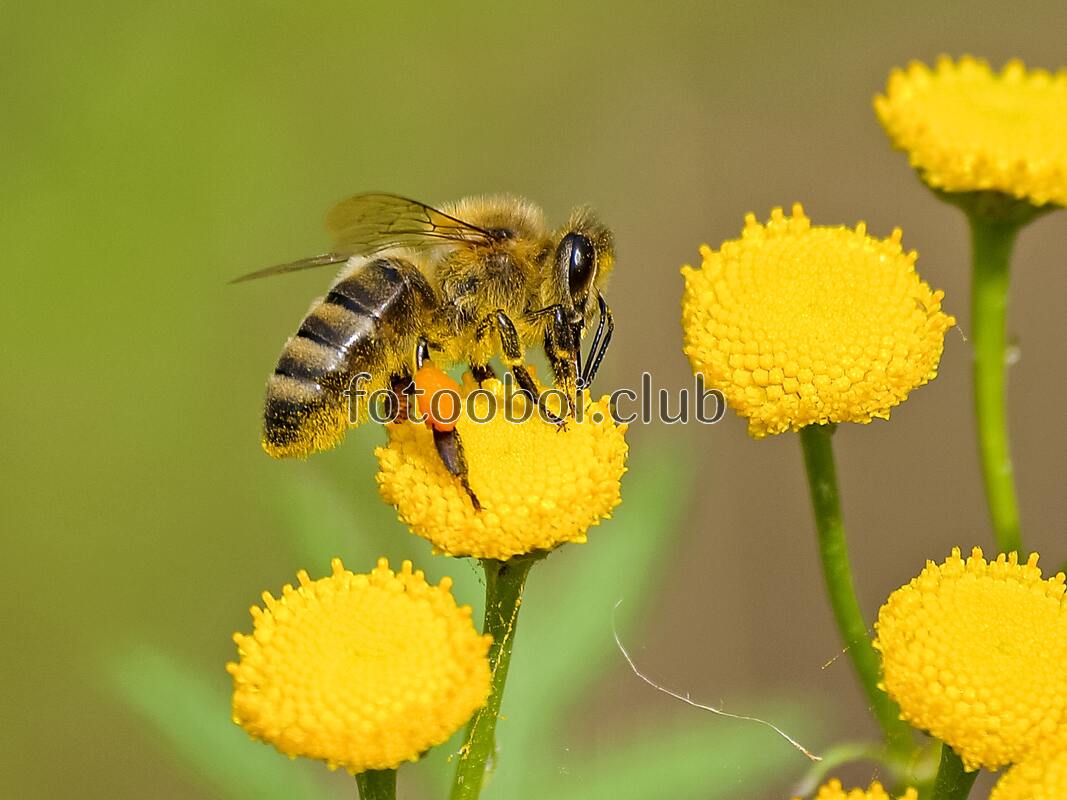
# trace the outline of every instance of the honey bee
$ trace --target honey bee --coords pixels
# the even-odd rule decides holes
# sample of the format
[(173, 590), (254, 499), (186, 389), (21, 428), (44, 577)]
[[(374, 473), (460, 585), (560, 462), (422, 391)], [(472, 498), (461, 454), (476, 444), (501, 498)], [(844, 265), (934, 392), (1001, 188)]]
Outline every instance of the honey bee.
[[(498, 354), (520, 388), (536, 399), (540, 396), (525, 359), (525, 347), (541, 346), (553, 371), (555, 385), (567, 395), (572, 413), (578, 392), (593, 380), (611, 341), (614, 321), (601, 292), (614, 263), (613, 235), (588, 208), (575, 209), (566, 225), (554, 231), (547, 226), (542, 211), (530, 202), (511, 196), (468, 197), (438, 209), (394, 194), (360, 194), (338, 203), (326, 216), (326, 226), (335, 243), (327, 253), (272, 267), (237, 278), (235, 282), (333, 264), (344, 264), (327, 294), (312, 305), (295, 335), (288, 339), (267, 385), (262, 444), (272, 457), (303, 457), (339, 444), (351, 424), (348, 391), (355, 375), (370, 374), (364, 390), (406, 387), (431, 358), (442, 363), (465, 363), (479, 382), (493, 375), (489, 359)], [(466, 467), (458, 432), (433, 425), (436, 446), (447, 468), (467, 487)], [(581, 355), (582, 335), (599, 314), (598, 325), (584, 366)], [(543, 407), (545, 417), (563, 423)]]

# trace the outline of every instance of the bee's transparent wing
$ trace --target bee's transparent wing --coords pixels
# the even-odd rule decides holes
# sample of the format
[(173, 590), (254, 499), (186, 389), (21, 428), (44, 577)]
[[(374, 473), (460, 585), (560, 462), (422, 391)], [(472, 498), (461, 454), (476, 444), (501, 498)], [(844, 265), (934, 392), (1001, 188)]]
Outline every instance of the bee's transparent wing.
[(325, 224), (335, 241), (335, 251), (353, 254), (369, 254), (394, 246), (423, 247), (450, 241), (484, 243), (493, 239), (490, 232), (455, 218), (420, 202), (390, 194), (371, 193), (357, 195), (339, 203), (327, 214)]
[(422, 203), (391, 194), (373, 193), (357, 195), (340, 202), (328, 212), (325, 223), (328, 231), (336, 242), (331, 252), (266, 268), (234, 279), (233, 283), (339, 263), (354, 255), (370, 255), (392, 247), (427, 247), (447, 242), (484, 243), (493, 239), (492, 233), (453, 217)]
[(345, 261), (350, 256), (340, 253), (327, 253), (295, 261), (271, 266), (233, 279), (230, 283), (237, 283), (269, 276), (294, 272), (326, 265), (339, 263)]

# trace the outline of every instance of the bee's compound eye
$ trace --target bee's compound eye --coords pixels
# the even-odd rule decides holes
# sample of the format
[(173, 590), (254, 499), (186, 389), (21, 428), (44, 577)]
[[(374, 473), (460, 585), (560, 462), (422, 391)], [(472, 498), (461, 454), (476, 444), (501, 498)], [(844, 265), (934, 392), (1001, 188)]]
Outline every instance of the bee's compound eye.
[(596, 252), (592, 243), (585, 235), (574, 233), (569, 233), (562, 239), (559, 248), (560, 261), (566, 262), (569, 288), (572, 296), (580, 296), (586, 293), (595, 268)]

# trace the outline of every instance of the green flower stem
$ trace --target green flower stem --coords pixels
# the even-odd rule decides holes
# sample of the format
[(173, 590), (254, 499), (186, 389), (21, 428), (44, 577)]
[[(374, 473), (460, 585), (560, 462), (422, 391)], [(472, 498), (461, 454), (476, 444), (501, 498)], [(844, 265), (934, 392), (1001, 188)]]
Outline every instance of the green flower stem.
[(494, 638), (489, 651), (491, 675), (491, 689), (486, 705), (477, 711), (468, 726), (465, 742), (460, 754), (450, 796), (452, 800), (475, 800), (479, 797), (487, 769), (495, 754), (495, 731), (508, 672), (524, 585), (529, 571), (533, 564), (545, 555), (541, 554), (521, 556), (504, 561), (486, 559), (482, 560), (486, 581), (486, 602), (483, 632), (491, 634)]
[(942, 744), (941, 758), (938, 771), (935, 779), (931, 800), (966, 800), (978, 775), (978, 771), (966, 772), (958, 755), (946, 744)]
[(979, 447), (985, 488), (997, 546), (1001, 552), (1022, 551), (1020, 524), (1009, 444), (1006, 410), (1006, 320), (1009, 286), (1009, 268), (1011, 252), (1022, 223), (1014, 220), (1001, 222), (992, 220), (975, 213), (969, 213), (972, 244), (973, 273), (972, 280), (972, 336), (974, 352), (974, 397)]
[(867, 626), (855, 593), (841, 512), (832, 444), (833, 425), (807, 425), (800, 430), (800, 435), (816, 525), (825, 582), (838, 629), (870, 705), (883, 730), (888, 747), (897, 754), (911, 753), (914, 744), (909, 726), (900, 719), (898, 706), (879, 687), (880, 661), (869, 636)]
[(360, 800), (396, 800), (396, 770), (391, 768), (386, 770), (372, 770), (357, 774), (356, 779)]

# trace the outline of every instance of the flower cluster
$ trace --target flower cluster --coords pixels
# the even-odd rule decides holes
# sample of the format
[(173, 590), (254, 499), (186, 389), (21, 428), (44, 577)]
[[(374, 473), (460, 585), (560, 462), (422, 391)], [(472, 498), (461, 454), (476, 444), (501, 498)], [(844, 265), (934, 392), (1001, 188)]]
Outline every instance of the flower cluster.
[(981, 767), (995, 769), (1024, 760), (1038, 744), (1062, 729), (1067, 719), (1067, 606), (1064, 574), (1043, 580), (1036, 554), (1021, 564), (1014, 553), (988, 562), (977, 547), (966, 560), (956, 548), (943, 564), (928, 563), (922, 573), (890, 596), (878, 615), (876, 646), (882, 654), (885, 690), (899, 703), (904, 719), (951, 745), (969, 771)]
[(233, 719), (255, 738), (271, 743), (282, 753), (325, 760), (332, 769), (340, 766), (354, 772), (395, 768), (451, 736), (486, 700), (491, 680), (487, 654), (491, 639), (474, 631), (470, 606), (457, 607), (450, 591), (451, 580), (446, 578), (434, 587), (407, 560), (395, 574), (383, 558), (370, 574), (353, 574), (334, 559), (331, 576), (313, 581), (301, 570), (298, 587), (285, 586), (280, 599), (264, 593), (264, 608), (251, 608), (254, 624), (252, 635), (235, 634), (240, 660), (227, 666), (234, 680)]
[(894, 146), (907, 152), (911, 163), (930, 186), (950, 192), (995, 191), (1036, 204), (1067, 204), (1067, 72), (1028, 71), (1019, 60), (1009, 61), (998, 74), (986, 62), (967, 57), (955, 62), (943, 56), (933, 70), (918, 61), (891, 73), (885, 95), (876, 97), (875, 109)]
[(935, 378), (946, 331), (956, 321), (941, 311), (942, 292), (932, 290), (915, 272), (916, 253), (903, 251), (899, 228), (887, 240), (869, 236), (863, 223), (854, 228), (813, 226), (798, 203), (789, 218), (776, 208), (765, 226), (749, 213), (740, 239), (724, 242), (718, 251), (702, 247), (702, 268), (684, 267), (685, 287), (682, 316), (686, 352), (695, 371), (704, 375), (709, 385), (722, 391), (729, 405), (748, 421), (749, 434), (758, 438), (815, 423), (865, 422), (884, 417), (915, 388)]
[[(467, 416), (466, 395), (477, 388), (468, 380), (464, 386), (464, 412), (456, 424), (466, 453), (470, 486), (482, 505), (477, 511), (459, 481), (447, 470), (438, 455), (431, 430), (409, 424), (391, 425), (388, 444), (378, 449), (380, 491), (385, 501), (396, 506), (400, 517), (417, 534), (429, 540), (439, 553), (501, 560), (538, 550), (550, 550), (565, 542), (585, 542), (587, 529), (608, 517), (620, 500), (620, 479), (624, 472), (627, 449), (624, 425), (616, 425), (604, 400), (593, 402), (586, 397), (582, 421), (568, 420), (563, 428), (535, 416), (523, 423), (510, 422), (500, 410), (509, 401), (516, 404), (512, 419), (522, 418), (527, 396), (517, 391), (508, 398), (500, 381), (487, 380), (473, 402), (473, 419)], [(496, 402), (498, 413), (489, 414), (490, 395)]]
[[(455, 605), (447, 578), (434, 587), (408, 562), (395, 574), (383, 558), (369, 575), (351, 574), (335, 559), (331, 576), (314, 581), (300, 571), (298, 588), (286, 586), (280, 599), (264, 593), (264, 608), (253, 607), (253, 634), (235, 636), (240, 659), (228, 667), (234, 681), (233, 719), (253, 737), (271, 743), (283, 753), (321, 759), (355, 773), (395, 768), (447, 739), (485, 703), (490, 687), (489, 647), (492, 637), (475, 632), (469, 607)], [(462, 416), (456, 424), (465, 448), (471, 488), (478, 493), (482, 509), (476, 510), (466, 489), (444, 466), (430, 428), (406, 422), (389, 425), (389, 445), (379, 449), (381, 494), (398, 508), (401, 518), (443, 553), (501, 560), (583, 539), (589, 526), (598, 523), (620, 502), (619, 481), (626, 467), (625, 426), (615, 425), (605, 402), (586, 401), (583, 417), (561, 428), (535, 417), (518, 424), (523, 413), (487, 415), (490, 396), (499, 405), (506, 400), (502, 383), (489, 380), (471, 408), (477, 422)], [(463, 392), (465, 400), (476, 387), (469, 379)], [(512, 402), (526, 404), (526, 396), (515, 392)]]

